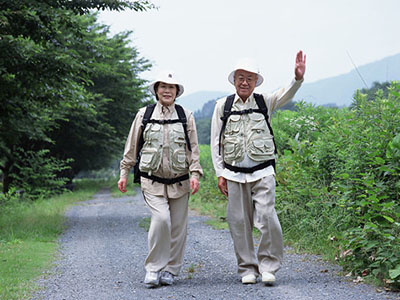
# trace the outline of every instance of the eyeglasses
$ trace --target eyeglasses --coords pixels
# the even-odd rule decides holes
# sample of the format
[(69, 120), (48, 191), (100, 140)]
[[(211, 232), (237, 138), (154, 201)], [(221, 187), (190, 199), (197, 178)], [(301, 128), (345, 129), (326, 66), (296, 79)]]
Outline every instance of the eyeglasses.
[(246, 79), (246, 82), (250, 84), (257, 81), (257, 77), (255, 76), (248, 76), (247, 78), (243, 76), (240, 76), (240, 75), (234, 79), (236, 80), (240, 83), (243, 83)]

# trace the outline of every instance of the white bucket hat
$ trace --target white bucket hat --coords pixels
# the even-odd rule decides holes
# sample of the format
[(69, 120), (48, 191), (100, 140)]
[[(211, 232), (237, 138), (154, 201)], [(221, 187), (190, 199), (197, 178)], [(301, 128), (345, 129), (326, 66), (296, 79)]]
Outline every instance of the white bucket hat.
[(183, 86), (172, 71), (171, 71), (166, 70), (161, 72), (157, 75), (156, 80), (151, 83), (149, 87), (150, 92), (155, 96), (156, 96), (156, 92), (154, 88), (155, 84), (158, 82), (164, 82), (164, 83), (177, 85), (179, 86), (179, 90), (177, 93), (176, 98), (177, 98), (182, 95), (184, 91), (184, 87)]
[(249, 58), (244, 58), (240, 60), (239, 60), (235, 66), (234, 70), (229, 74), (228, 79), (230, 83), (234, 85), (234, 76), (236, 71), (239, 70), (244, 70), (253, 73), (257, 74), (258, 78), (257, 81), (256, 86), (258, 86), (262, 84), (264, 80), (263, 76), (261, 75), (258, 67), (256, 63), (253, 59)]

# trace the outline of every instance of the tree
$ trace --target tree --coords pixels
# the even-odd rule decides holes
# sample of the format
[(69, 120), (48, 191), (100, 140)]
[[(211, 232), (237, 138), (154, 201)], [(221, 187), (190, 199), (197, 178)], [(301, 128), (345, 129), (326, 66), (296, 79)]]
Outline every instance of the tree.
[(92, 105), (95, 95), (86, 87), (91, 84), (90, 77), (91, 70), (82, 56), (77, 53), (75, 45), (77, 38), (82, 37), (86, 29), (77, 15), (86, 13), (93, 9), (110, 9), (119, 10), (129, 8), (137, 10), (144, 10), (153, 6), (146, 1), (127, 1), (109, 0), (105, 1), (95, 0), (90, 1), (74, 0), (56, 0), (38, 1), (30, 0), (8, 1), (0, 0), (0, 95), (2, 104), (0, 108), (0, 168), (3, 174), (3, 191), (7, 192), (11, 183), (18, 159), (17, 153), (31, 150), (36, 151), (39, 144), (51, 142), (49, 134), (61, 120), (66, 120), (65, 112), (71, 109), (92, 109)]
[(91, 109), (79, 107), (69, 108), (66, 113), (67, 120), (58, 120), (56, 129), (50, 134), (54, 144), (51, 148), (54, 156), (61, 159), (73, 158), (71, 170), (66, 170), (70, 179), (83, 170), (94, 170), (104, 167), (121, 150), (132, 121), (138, 109), (146, 104), (149, 99), (147, 91), (144, 86), (145, 81), (139, 78), (139, 73), (148, 69), (150, 65), (147, 60), (140, 58), (137, 50), (129, 45), (130, 32), (121, 33), (109, 38), (109, 27), (96, 24), (96, 14), (81, 19), (86, 23), (85, 27), (89, 29), (77, 44), (76, 52), (83, 57), (89, 67), (91, 84), (85, 87), (94, 96), (90, 103)]
[(210, 144), (210, 139), (211, 123), (211, 119), (209, 118), (206, 118), (198, 120), (197, 119), (196, 123), (198, 135), (199, 144)]

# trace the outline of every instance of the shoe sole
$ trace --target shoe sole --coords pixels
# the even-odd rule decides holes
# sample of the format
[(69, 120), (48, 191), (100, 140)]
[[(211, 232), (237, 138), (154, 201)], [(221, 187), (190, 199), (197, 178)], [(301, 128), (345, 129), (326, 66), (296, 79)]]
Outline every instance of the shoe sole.
[(242, 284), (256, 284), (257, 283), (257, 279), (253, 280), (250, 280), (242, 281)]
[(145, 286), (150, 289), (151, 288), (155, 288), (159, 286), (159, 284), (149, 283), (145, 283)]
[(262, 283), (268, 286), (273, 286), (275, 284), (275, 280), (273, 281), (262, 281)]
[(256, 282), (242, 282), (242, 284), (248, 285), (249, 284), (256, 284)]

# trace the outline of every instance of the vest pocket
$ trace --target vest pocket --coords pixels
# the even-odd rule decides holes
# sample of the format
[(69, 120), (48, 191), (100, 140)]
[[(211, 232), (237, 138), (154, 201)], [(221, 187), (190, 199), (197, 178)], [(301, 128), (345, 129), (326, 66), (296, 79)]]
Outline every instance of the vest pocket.
[(231, 115), (228, 120), (227, 123), (225, 130), (226, 134), (236, 134), (240, 131), (241, 121), (240, 123), (241, 117), (240, 115)]
[(140, 171), (145, 172), (149, 172), (156, 171), (158, 168), (160, 161), (160, 152), (156, 150), (158, 149), (152, 148), (147, 148), (142, 150), (142, 152), (139, 167)]
[(144, 135), (144, 139), (147, 141), (152, 141), (156, 140), (159, 141), (161, 136), (160, 134), (161, 128), (160, 124), (155, 123), (153, 124), (148, 124), (145, 130)]
[(170, 139), (171, 143), (170, 144), (170, 161), (171, 167), (173, 172), (178, 173), (182, 173), (188, 170), (188, 165), (186, 159), (186, 144), (185, 135), (183, 127), (181, 123), (176, 123), (178, 124), (173, 124)]
[(224, 145), (224, 150), (223, 152), (224, 156), (224, 161), (229, 164), (231, 164), (235, 161), (239, 162), (244, 159), (243, 158), (243, 154), (244, 154), (242, 147), (240, 147), (238, 139), (234, 138), (225, 138), (223, 143)]
[(186, 151), (183, 149), (178, 149), (173, 152), (171, 161), (172, 163), (172, 170), (178, 173), (181, 173), (186, 171), (187, 170), (186, 155)]
[(254, 140), (249, 144), (248, 149), (249, 156), (252, 160), (257, 161), (264, 161), (275, 158), (274, 157), (274, 144), (272, 138), (264, 139), (258, 139)]

